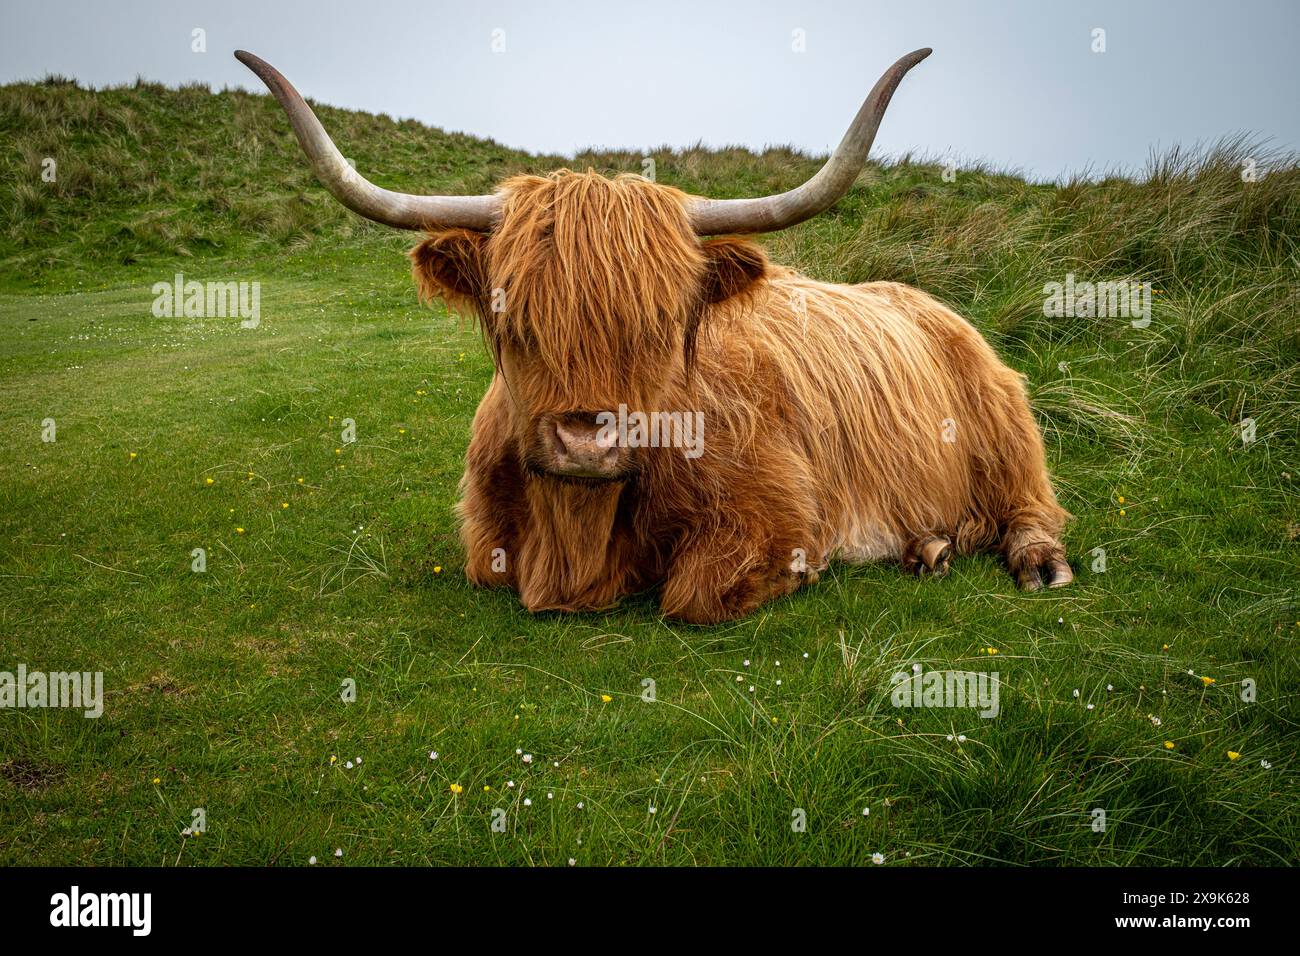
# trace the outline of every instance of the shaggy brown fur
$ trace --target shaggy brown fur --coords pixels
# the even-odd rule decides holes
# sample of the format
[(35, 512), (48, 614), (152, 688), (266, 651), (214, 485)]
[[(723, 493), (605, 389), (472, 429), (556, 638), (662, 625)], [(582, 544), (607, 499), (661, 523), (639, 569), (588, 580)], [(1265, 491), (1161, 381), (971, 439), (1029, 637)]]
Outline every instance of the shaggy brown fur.
[[(812, 579), (831, 559), (916, 561), (927, 538), (949, 536), (960, 554), (998, 547), (1021, 584), (1064, 583), (1069, 573), (1059, 535), (1068, 515), (1056, 502), (1021, 376), (1006, 367), (970, 324), (922, 291), (892, 283), (829, 285), (768, 263), (758, 246), (733, 238), (700, 243), (687, 223), (683, 193), (630, 176), (614, 179), (562, 171), (547, 177), (519, 177), (504, 183), (504, 219), (488, 236), (456, 229), (431, 234), (411, 253), (421, 294), (440, 297), (480, 320), (499, 369), (475, 415), (459, 510), (470, 581), (513, 586), (529, 610), (606, 608), (625, 594), (657, 585), (665, 614), (698, 623), (738, 617)], [(623, 449), (617, 481), (574, 480), (546, 473), (538, 421), (617, 409), (621, 402), (634, 411), (696, 411), (704, 415), (704, 454), (690, 460), (677, 448)]]

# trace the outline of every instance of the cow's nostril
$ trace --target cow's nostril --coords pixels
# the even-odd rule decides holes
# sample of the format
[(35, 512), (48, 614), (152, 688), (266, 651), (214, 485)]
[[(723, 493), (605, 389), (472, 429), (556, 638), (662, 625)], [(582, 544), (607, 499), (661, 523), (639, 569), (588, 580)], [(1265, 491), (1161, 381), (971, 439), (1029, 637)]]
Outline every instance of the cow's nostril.
[(569, 454), (580, 451), (586, 442), (584, 433), (580, 430), (557, 421), (554, 427), (555, 433), (562, 451)]
[(567, 444), (565, 436), (565, 430), (559, 421), (552, 421), (548, 430), (554, 445), (555, 451), (561, 454), (566, 453), (567, 449)]

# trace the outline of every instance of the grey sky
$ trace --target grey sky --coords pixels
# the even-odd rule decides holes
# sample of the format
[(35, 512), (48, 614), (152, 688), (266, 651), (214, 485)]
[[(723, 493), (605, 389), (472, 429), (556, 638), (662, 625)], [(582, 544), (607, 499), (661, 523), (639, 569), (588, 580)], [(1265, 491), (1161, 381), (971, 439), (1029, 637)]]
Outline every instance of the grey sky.
[[(790, 144), (819, 153), (833, 148), (876, 78), (898, 55), (929, 45), (935, 54), (907, 76), (880, 130), (876, 154), (920, 153), (980, 159), (1046, 179), (1081, 170), (1138, 169), (1151, 151), (1246, 131), (1291, 151), (1300, 147), (1299, 3), (1292, 0), (1040, 2), (932, 0), (884, 3), (814, 0), (599, 2), (414, 2), (403, 0), (352, 2), (96, 2), (92, 0), (4, 1), (0, 19), (0, 83), (61, 73), (97, 86), (129, 82), (139, 75), (172, 85), (193, 80), (265, 91), (230, 52), (245, 47), (280, 68), (304, 95), (336, 105), (416, 119), (534, 151), (564, 153), (593, 144), (641, 149), (663, 145)], [(192, 28), (206, 29), (207, 53), (190, 52)], [(1092, 53), (1092, 30), (1105, 29), (1106, 53)], [(806, 52), (792, 49), (794, 30), (804, 30)], [(493, 51), (493, 30), (504, 31), (504, 52)]]

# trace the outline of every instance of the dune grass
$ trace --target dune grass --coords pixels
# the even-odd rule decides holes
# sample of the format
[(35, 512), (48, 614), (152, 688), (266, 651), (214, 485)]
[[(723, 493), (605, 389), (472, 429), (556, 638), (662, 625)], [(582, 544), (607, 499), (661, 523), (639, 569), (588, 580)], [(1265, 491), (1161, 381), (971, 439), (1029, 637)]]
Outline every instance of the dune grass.
[[(872, 864), (918, 864), (1256, 865), (1294, 863), (1300, 832), (1297, 784), (1300, 606), (1300, 336), (1297, 312), (1300, 169), (1242, 139), (1155, 158), (1145, 178), (1039, 185), (994, 172), (907, 161), (867, 167), (849, 197), (820, 219), (763, 240), (773, 258), (832, 281), (898, 280), (921, 286), (972, 318), (1011, 365), (1027, 374), (1063, 505), (1076, 516), (1065, 537), (1078, 577), (1070, 590), (1023, 596), (993, 557), (962, 558), (943, 582), (912, 580), (893, 566), (833, 567), (819, 584), (728, 627), (687, 627), (662, 620), (652, 599), (638, 598), (607, 614), (529, 616), (509, 593), (469, 589), (451, 515), (472, 413), (492, 371), (473, 328), (417, 303), (402, 253), (411, 240), (356, 220), (316, 186), (269, 97), (149, 84), (93, 92), (53, 78), (0, 89), (0, 559), (0, 669), (104, 671), (105, 715), (92, 721), (67, 710), (0, 710), (0, 864), (496, 864)], [(386, 187), (481, 192), (510, 172), (571, 167), (640, 172), (640, 152), (537, 158), (407, 122), (321, 107), (320, 114), (347, 156)], [(653, 150), (659, 181), (720, 197), (789, 188), (818, 164), (792, 150)], [(1000, 715), (893, 707), (890, 676), (914, 665), (1000, 674)], [(1043, 286), (1070, 273), (1084, 280), (1148, 280), (1156, 291), (1149, 328), (1118, 319), (1044, 317)], [(151, 286), (179, 272), (197, 280), (261, 282), (261, 320), (154, 317)], [(206, 833), (185, 837), (195, 807), (206, 811)], [(44, 158), (57, 160), (57, 181), (41, 181)], [(344, 419), (356, 421), (357, 442), (341, 442)], [(208, 570), (192, 572), (193, 549), (205, 549)]]

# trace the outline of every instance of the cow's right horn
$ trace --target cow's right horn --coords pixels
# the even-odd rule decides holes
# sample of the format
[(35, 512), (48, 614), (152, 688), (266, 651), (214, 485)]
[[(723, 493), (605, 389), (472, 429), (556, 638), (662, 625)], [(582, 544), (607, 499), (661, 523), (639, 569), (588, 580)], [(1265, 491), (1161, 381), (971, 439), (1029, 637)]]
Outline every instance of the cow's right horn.
[(501, 199), (496, 195), (464, 196), (417, 195), (393, 192), (377, 186), (365, 179), (346, 161), (302, 97), (280, 72), (260, 58), (245, 51), (235, 51), (235, 57), (258, 75), (285, 110), (293, 129), (319, 180), (340, 203), (365, 218), (393, 227), (413, 230), (456, 227), (488, 232), (500, 217)]

